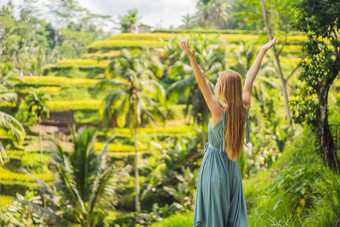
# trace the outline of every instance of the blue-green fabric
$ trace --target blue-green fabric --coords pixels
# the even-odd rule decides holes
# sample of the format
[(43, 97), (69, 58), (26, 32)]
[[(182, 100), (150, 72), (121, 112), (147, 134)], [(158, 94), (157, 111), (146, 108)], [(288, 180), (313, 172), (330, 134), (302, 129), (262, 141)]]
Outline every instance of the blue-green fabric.
[[(196, 192), (195, 205), (193, 221), (193, 227), (246, 227), (248, 226), (246, 205), (241, 175), (239, 167), (238, 160), (234, 162), (229, 159), (225, 151), (223, 140), (225, 120), (226, 115), (224, 110), (222, 119), (212, 128), (212, 121), (211, 119), (208, 125), (208, 143), (205, 144), (204, 156), (200, 167)], [(246, 120), (248, 140), (249, 140), (249, 133), (248, 114), (246, 110)]]

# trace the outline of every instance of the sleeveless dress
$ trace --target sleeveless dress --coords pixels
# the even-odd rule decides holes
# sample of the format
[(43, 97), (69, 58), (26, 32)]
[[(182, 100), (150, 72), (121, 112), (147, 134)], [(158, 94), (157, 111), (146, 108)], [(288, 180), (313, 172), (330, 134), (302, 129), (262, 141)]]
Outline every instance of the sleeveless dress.
[[(199, 172), (197, 186), (193, 222), (193, 226), (208, 227), (248, 227), (246, 204), (238, 161), (232, 161), (228, 158), (224, 148), (223, 138), (225, 122), (225, 111), (224, 109), (222, 119), (213, 127), (211, 126), (212, 122), (212, 118), (208, 125), (208, 143), (205, 144), (205, 150)], [(246, 120), (246, 141), (248, 144), (249, 138), (249, 131), (248, 114), (245, 110)]]

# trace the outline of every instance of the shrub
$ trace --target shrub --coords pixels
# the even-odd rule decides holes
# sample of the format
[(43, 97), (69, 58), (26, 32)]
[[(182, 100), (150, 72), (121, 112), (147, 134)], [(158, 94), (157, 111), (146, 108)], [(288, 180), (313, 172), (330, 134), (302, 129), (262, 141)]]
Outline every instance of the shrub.
[(32, 190), (37, 189), (39, 185), (37, 183), (33, 183), (14, 181), (3, 181), (2, 179), (0, 185), (1, 191), (3, 187), (3, 189), (2, 194), (8, 196), (16, 196), (16, 193), (25, 194), (25, 191), (28, 190)]

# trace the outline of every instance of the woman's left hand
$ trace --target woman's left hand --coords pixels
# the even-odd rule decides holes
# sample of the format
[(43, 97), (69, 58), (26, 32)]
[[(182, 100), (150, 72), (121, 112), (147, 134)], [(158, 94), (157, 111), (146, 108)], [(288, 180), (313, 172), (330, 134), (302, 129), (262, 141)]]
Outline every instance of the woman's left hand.
[(261, 49), (264, 49), (262, 50), (266, 51), (272, 47), (274, 45), (277, 40), (277, 38), (273, 38), (275, 39), (271, 40), (262, 46)]
[(189, 44), (188, 41), (181, 41), (180, 44), (181, 44), (181, 48), (190, 56), (194, 56), (195, 52), (195, 51), (194, 49), (190, 50)]

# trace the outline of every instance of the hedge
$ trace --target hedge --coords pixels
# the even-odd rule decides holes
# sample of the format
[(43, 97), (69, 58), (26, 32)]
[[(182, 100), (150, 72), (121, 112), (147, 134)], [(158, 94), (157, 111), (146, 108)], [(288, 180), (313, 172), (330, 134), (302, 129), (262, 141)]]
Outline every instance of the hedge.
[(39, 186), (39, 184), (35, 182), (33, 183), (24, 182), (14, 181), (1, 181), (0, 184), (0, 191), (2, 195), (11, 196), (16, 197), (16, 194), (17, 192), (23, 195), (24, 195), (26, 190), (33, 190), (38, 188)]

